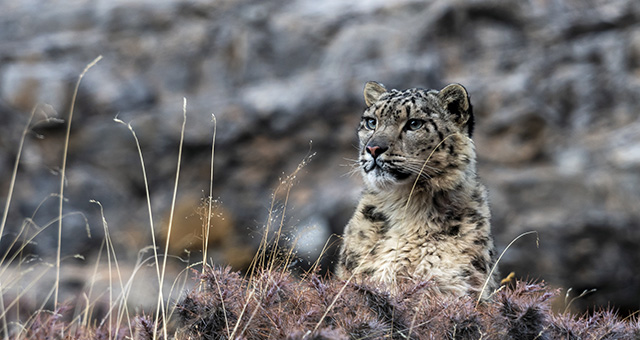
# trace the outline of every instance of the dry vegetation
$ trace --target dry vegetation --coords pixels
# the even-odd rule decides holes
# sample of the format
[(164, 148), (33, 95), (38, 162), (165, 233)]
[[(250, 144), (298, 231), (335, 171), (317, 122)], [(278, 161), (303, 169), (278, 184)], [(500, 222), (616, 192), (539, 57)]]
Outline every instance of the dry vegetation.
[(401, 287), (398, 294), (391, 295), (378, 285), (370, 283), (353, 283), (321, 278), (312, 273), (298, 279), (285, 271), (263, 271), (247, 280), (228, 269), (209, 269), (197, 274), (202, 284), (187, 295), (177, 306), (182, 327), (179, 334), (185, 338), (222, 339), (232, 338), (251, 339), (530, 339), (637, 339), (640, 334), (640, 326), (637, 321), (620, 321), (611, 311), (601, 311), (587, 317), (577, 317), (567, 313), (555, 314), (551, 312), (551, 300), (558, 292), (547, 288), (541, 283), (516, 282), (496, 292), (491, 301), (477, 306), (474, 299), (442, 296), (427, 282), (418, 282)]
[[(63, 245), (58, 240), (58, 255), (51, 264), (31, 265), (33, 258), (24, 252), (25, 246), (44, 229), (57, 226), (59, 235), (63, 232), (64, 176), (67, 146), (64, 149), (60, 192), (52, 196), (60, 201), (60, 216), (46, 226), (32, 226), (28, 218), (4, 255), (0, 253), (0, 333), (6, 339), (314, 339), (640, 339), (640, 322), (635, 316), (621, 321), (610, 309), (579, 317), (566, 313), (551, 312), (551, 301), (559, 292), (548, 288), (542, 283), (510, 281), (493, 294), (490, 301), (479, 303), (473, 298), (456, 298), (442, 295), (428, 282), (415, 282), (401, 287), (392, 295), (383, 287), (370, 282), (341, 281), (317, 275), (319, 259), (308, 274), (295, 275), (288, 269), (293, 256), (292, 250), (279, 244), (290, 190), (307, 159), (276, 189), (271, 207), (273, 212), (277, 196), (284, 200), (280, 218), (269, 216), (261, 245), (246, 276), (227, 268), (199, 263), (186, 267), (193, 275), (194, 288), (176, 302), (163, 295), (163, 286), (180, 287), (178, 282), (167, 282), (166, 271), (168, 244), (156, 245), (153, 216), (149, 207), (149, 225), (153, 240), (152, 255), (140, 259), (129, 278), (121, 273), (109, 232), (108, 223), (103, 219), (105, 237), (99, 255), (105, 256), (109, 274), (109, 292), (93, 293), (93, 284), (89, 285), (82, 301), (60, 302), (59, 297), (61, 260), (59, 251)], [(20, 286), (21, 278), (7, 274), (50, 270), (56, 270), (56, 279), (40, 305), (21, 301), (21, 296), (33, 286)], [(158, 289), (156, 311), (136, 311), (128, 302), (132, 282), (146, 280), (145, 284)], [(20, 140), (13, 176), (0, 228), (0, 239), (4, 230), (24, 141), (36, 111), (35, 108)], [(208, 235), (213, 205), (210, 186), (209, 197), (203, 204), (203, 235)], [(156, 277), (136, 277), (137, 270), (145, 263), (154, 265)], [(213, 169), (215, 134), (215, 120), (210, 163)], [(73, 114), (73, 105), (67, 121), (67, 143)], [(105, 295), (109, 295), (101, 313), (95, 312)], [(175, 185), (177, 191), (181, 158), (179, 153)], [(142, 171), (146, 174), (142, 151), (138, 145)], [(207, 243), (206, 237), (203, 241), (203, 254), (206, 259)], [(96, 59), (81, 75), (78, 84), (87, 70), (100, 59)], [(95, 270), (106, 261), (97, 259)], [(134, 129), (125, 123), (137, 142)], [(44, 307), (52, 301), (53, 309)], [(16, 267), (24, 270), (6, 271)], [(183, 114), (186, 120), (186, 100)]]

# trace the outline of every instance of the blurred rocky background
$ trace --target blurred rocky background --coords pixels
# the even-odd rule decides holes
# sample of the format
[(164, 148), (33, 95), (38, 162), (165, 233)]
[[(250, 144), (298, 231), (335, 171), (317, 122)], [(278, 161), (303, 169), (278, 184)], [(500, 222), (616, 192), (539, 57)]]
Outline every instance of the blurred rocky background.
[[(21, 133), (35, 104), (41, 104), (26, 140), (2, 245), (3, 252), (28, 217), (40, 228), (56, 219), (61, 166), (66, 124), (44, 116), (67, 120), (74, 85), (83, 68), (98, 55), (105, 57), (87, 73), (81, 84), (73, 119), (66, 177), (64, 213), (81, 212), (64, 218), (63, 258), (78, 254), (94, 258), (104, 236), (99, 206), (89, 200), (99, 200), (120, 258), (134, 260), (139, 249), (151, 244), (144, 181), (135, 142), (127, 127), (114, 121), (115, 117), (131, 124), (139, 137), (147, 171), (154, 219), (159, 234), (167, 226), (175, 177), (184, 97), (187, 101), (187, 118), (172, 251), (178, 255), (191, 246), (194, 258), (201, 241), (187, 236), (197, 233), (201, 224), (198, 208), (208, 194), (214, 113), (217, 121), (213, 197), (217, 199), (210, 253), (216, 263), (230, 263), (241, 270), (255, 251), (272, 211), (273, 226), (286, 226), (282, 246), (295, 244), (303, 264), (315, 260), (330, 234), (340, 234), (358, 199), (360, 176), (350, 174), (353, 159), (357, 158), (355, 128), (363, 108), (362, 88), (365, 81), (376, 80), (390, 88), (425, 87), (438, 89), (451, 82), (463, 83), (470, 92), (477, 117), (476, 141), (480, 174), (490, 190), (495, 237), (500, 251), (523, 231), (538, 231), (539, 248), (533, 235), (524, 237), (510, 248), (500, 263), (503, 276), (514, 270), (518, 277), (541, 280), (577, 293), (596, 287), (597, 291), (573, 303), (581, 311), (611, 305), (626, 314), (640, 308), (640, 3), (636, 0), (401, 1), (220, 0), (108, 0), (0, 0), (0, 202), (4, 208)], [(56, 253), (57, 226), (44, 228), (27, 250), (47, 259)], [(286, 179), (306, 159), (306, 163), (294, 178)], [(330, 269), (331, 250), (323, 266)], [(284, 180), (272, 206), (273, 193)], [(287, 201), (287, 185), (293, 184)]]

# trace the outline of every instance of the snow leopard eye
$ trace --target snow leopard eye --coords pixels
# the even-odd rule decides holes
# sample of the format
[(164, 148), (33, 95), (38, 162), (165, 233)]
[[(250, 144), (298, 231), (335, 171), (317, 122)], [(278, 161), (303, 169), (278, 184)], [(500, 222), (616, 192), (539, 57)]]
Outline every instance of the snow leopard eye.
[(377, 125), (377, 120), (374, 118), (364, 118), (364, 123), (366, 128), (370, 130), (375, 130), (375, 129)]
[(423, 126), (424, 122), (424, 121), (417, 119), (412, 119), (408, 121), (405, 128), (408, 130), (415, 131), (419, 129)]

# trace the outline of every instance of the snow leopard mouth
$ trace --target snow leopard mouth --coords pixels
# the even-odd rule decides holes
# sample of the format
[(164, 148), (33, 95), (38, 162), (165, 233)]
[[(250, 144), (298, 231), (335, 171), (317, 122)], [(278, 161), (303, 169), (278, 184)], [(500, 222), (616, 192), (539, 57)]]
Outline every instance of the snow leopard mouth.
[(363, 165), (363, 169), (366, 174), (370, 173), (373, 170), (377, 168), (377, 169), (381, 170), (381, 166), (377, 164), (376, 160), (372, 160), (368, 161), (364, 160), (362, 161)]
[(374, 159), (362, 159), (361, 161), (363, 165), (363, 169), (365, 173), (369, 173), (374, 170), (377, 170), (377, 172), (383, 172), (385, 171), (385, 167), (386, 165), (384, 161), (378, 158)]
[(366, 175), (371, 175), (378, 177), (385, 177), (389, 175), (394, 179), (400, 181), (407, 179), (411, 174), (410, 172), (405, 172), (383, 160), (376, 158), (378, 159), (367, 160), (369, 161), (363, 160), (363, 169)]

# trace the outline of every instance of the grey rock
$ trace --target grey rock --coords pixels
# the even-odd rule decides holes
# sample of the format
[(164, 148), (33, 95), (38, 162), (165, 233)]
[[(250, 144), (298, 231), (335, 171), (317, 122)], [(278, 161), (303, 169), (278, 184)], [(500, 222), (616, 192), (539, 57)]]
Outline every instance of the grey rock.
[[(638, 110), (640, 99), (640, 3), (633, 0), (524, 2), (478, 1), (326, 1), (321, 5), (311, 1), (105, 1), (68, 3), (37, 1), (0, 1), (0, 191), (6, 193), (25, 117), (36, 102), (51, 104), (43, 109), (50, 115), (67, 120), (74, 83), (85, 65), (99, 55), (104, 57), (83, 79), (75, 109), (69, 152), (65, 212), (79, 211), (85, 215), (93, 238), (86, 238), (84, 218), (65, 218), (64, 252), (89, 254), (102, 235), (101, 211), (89, 199), (101, 201), (113, 236), (120, 237), (122, 252), (135, 259), (137, 249), (151, 243), (140, 157), (128, 126), (114, 122), (114, 117), (131, 124), (139, 139), (147, 171), (153, 214), (163, 217), (170, 208), (182, 122), (183, 98), (187, 98), (187, 118), (178, 198), (208, 195), (214, 113), (216, 122), (214, 194), (235, 219), (237, 233), (255, 246), (267, 222), (273, 193), (309, 154), (316, 153), (294, 178), (283, 222), (295, 235), (295, 226), (318, 225), (339, 235), (357, 200), (360, 183), (351, 166), (356, 156), (354, 131), (363, 108), (361, 91), (365, 81), (376, 80), (391, 88), (421, 87), (438, 88), (455, 81), (469, 88), (477, 119), (475, 139), (479, 160), (479, 172), (491, 191), (494, 233), (501, 249), (524, 231), (538, 230), (540, 249), (532, 238), (518, 241), (502, 258), (502, 272), (516, 271), (517, 276), (544, 279), (557, 287), (600, 290), (574, 303), (579, 309), (611, 303), (625, 312), (637, 309), (640, 283), (638, 246), (640, 211), (640, 134)], [(59, 178), (65, 123), (39, 123), (27, 138), (6, 231), (15, 235), (44, 199), (59, 191)], [(52, 253), (57, 235), (54, 227), (42, 234), (31, 250), (44, 256)], [(44, 225), (58, 216), (56, 198), (48, 198), (35, 215), (37, 225)], [(275, 196), (276, 216), (284, 211), (285, 195), (281, 189)]]

